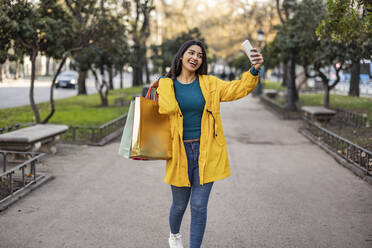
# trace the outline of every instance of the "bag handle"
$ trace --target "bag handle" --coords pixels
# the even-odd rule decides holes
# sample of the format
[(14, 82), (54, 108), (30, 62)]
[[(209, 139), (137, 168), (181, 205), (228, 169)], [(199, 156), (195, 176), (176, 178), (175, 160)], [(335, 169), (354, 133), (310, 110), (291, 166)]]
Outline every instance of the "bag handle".
[(153, 97), (153, 91), (152, 93), (153, 87), (153, 85), (151, 85), (147, 93), (145, 98), (152, 100), (153, 100), (158, 103), (158, 95), (156, 91), (155, 95), (155, 101)]

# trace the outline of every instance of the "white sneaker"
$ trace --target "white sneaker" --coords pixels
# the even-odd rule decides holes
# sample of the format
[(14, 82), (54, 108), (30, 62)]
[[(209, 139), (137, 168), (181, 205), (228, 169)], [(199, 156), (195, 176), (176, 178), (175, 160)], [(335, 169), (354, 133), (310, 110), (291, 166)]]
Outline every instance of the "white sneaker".
[(170, 235), (169, 240), (168, 238), (170, 248), (183, 248), (182, 239), (182, 235), (180, 233), (176, 234), (174, 234), (170, 233)]

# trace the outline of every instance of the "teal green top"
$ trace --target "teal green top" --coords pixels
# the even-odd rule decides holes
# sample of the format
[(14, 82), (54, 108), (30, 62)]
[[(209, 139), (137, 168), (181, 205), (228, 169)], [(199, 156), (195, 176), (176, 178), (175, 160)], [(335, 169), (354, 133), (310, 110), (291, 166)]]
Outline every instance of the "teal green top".
[(187, 140), (200, 138), (201, 130), (201, 120), (205, 104), (205, 100), (201, 90), (198, 78), (197, 76), (196, 78), (192, 83), (188, 84), (184, 84), (180, 83), (177, 79), (174, 81), (175, 91), (175, 95), (182, 113), (183, 117), (183, 139)]
[[(201, 90), (198, 77), (191, 83), (189, 84), (184, 84), (180, 83), (176, 78), (174, 81), (175, 95), (183, 116), (183, 140), (187, 140), (200, 138), (201, 130), (201, 120), (205, 104), (205, 100)], [(258, 75), (259, 71), (255, 70), (253, 65), (250, 70), (250, 73), (255, 76)]]

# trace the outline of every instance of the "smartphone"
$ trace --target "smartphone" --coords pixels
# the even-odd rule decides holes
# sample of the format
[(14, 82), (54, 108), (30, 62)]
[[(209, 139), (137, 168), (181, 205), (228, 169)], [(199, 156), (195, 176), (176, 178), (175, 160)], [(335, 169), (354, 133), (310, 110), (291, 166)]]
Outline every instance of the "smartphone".
[(242, 48), (243, 46), (244, 50), (251, 62), (253, 64), (252, 60), (251, 59), (251, 49), (253, 48), (250, 42), (248, 41), (250, 40), (246, 40), (242, 43)]

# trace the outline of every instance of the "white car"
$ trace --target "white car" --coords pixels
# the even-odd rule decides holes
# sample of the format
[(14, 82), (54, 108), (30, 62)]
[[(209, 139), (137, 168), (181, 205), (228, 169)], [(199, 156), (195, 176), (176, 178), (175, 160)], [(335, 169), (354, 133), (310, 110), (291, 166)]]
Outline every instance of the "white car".
[(77, 84), (78, 73), (74, 71), (66, 71), (61, 73), (60, 73), (56, 81), (57, 81), (55, 87), (57, 88), (61, 87), (62, 88), (71, 88), (75, 89)]

